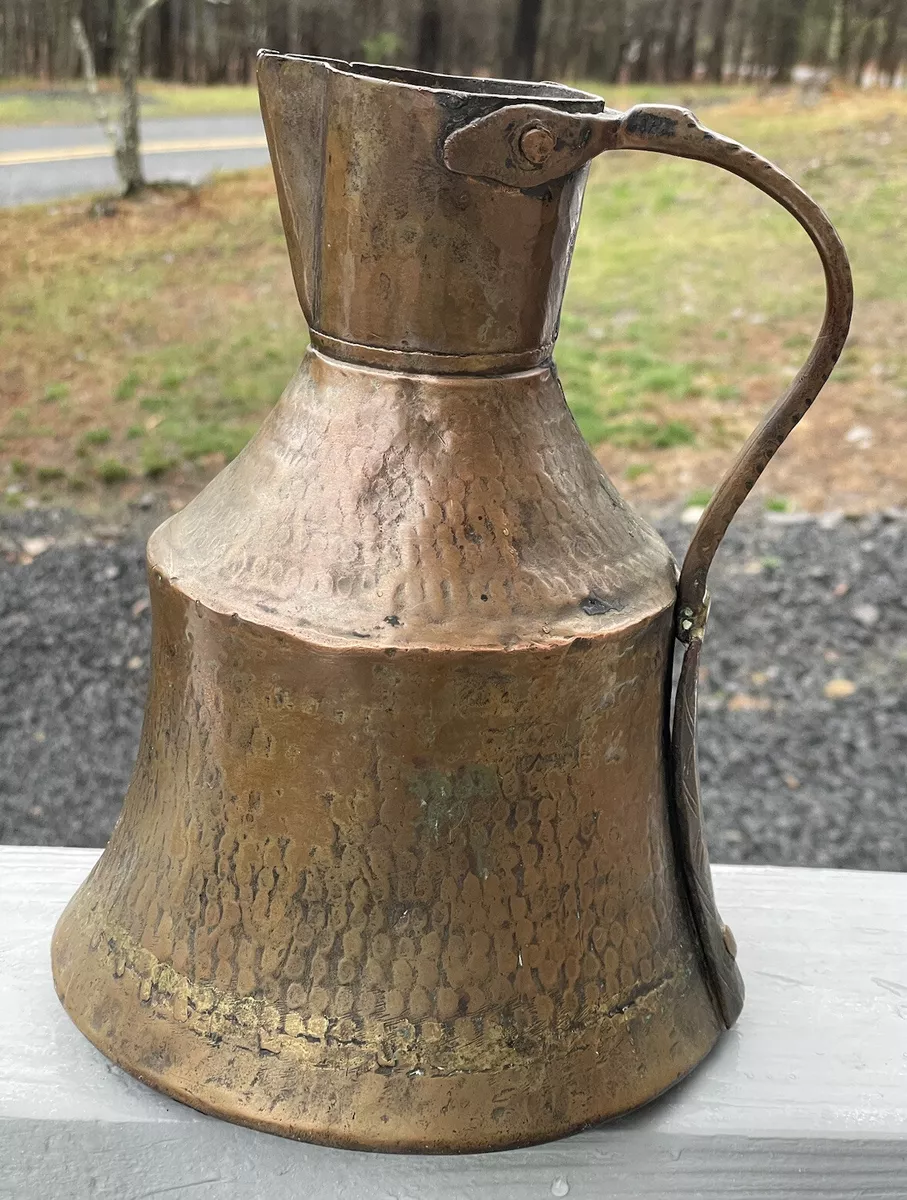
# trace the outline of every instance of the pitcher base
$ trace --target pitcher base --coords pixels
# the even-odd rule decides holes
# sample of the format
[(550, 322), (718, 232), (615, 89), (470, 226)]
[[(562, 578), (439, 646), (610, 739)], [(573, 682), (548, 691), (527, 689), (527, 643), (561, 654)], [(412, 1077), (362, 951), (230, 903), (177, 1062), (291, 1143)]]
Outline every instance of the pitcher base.
[(187, 1010), (176, 993), (166, 998), (165, 967), (153, 989), (130, 967), (117, 977), (104, 944), (71, 953), (75, 933), (63, 918), (53, 944), (54, 978), (60, 998), (77, 1027), (99, 1050), (140, 1081), (204, 1113), (285, 1137), (337, 1147), (384, 1152), (469, 1153), (520, 1147), (552, 1140), (626, 1113), (654, 1099), (690, 1072), (710, 1052), (721, 1031), (699, 978), (668, 978), (623, 1009), (588, 1027), (568, 1053), (551, 1053), (546, 1060), (515, 1061), (452, 1075), (434, 1074), (373, 1060), (371, 1069), (349, 1069), (359, 1048), (328, 1038), (317, 1046), (310, 1036), (294, 1033), (286, 1015), (262, 1019), (250, 998), (238, 999), (230, 1032), (212, 1034), (209, 1014)]

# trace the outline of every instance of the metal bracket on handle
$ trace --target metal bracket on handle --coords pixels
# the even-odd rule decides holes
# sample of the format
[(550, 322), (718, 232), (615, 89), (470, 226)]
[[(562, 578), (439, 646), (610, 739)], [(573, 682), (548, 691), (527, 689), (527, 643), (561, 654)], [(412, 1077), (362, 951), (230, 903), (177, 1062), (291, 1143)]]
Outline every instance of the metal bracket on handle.
[(444, 161), (449, 170), (522, 189), (538, 186), (571, 173), (599, 154), (612, 148), (625, 114), (612, 109), (595, 114), (571, 114), (532, 104), (520, 104), (500, 109), (451, 133), (444, 142)]

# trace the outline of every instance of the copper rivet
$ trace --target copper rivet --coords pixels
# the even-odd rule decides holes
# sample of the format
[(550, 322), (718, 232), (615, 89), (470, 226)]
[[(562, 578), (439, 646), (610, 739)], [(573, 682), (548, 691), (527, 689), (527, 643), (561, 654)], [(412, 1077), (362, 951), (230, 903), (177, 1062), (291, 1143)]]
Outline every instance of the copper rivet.
[(524, 131), (521, 135), (519, 141), (520, 152), (525, 159), (534, 165), (541, 165), (547, 160), (555, 147), (555, 139), (551, 131), (544, 127), (534, 126)]

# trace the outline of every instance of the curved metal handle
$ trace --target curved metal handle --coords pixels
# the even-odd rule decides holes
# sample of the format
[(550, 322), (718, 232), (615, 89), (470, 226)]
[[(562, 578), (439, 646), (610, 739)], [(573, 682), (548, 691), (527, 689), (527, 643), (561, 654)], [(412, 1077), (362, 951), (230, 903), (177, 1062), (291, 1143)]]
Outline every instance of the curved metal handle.
[(666, 153), (711, 162), (753, 183), (787, 209), (807, 231), (822, 260), (826, 281), (826, 308), (820, 331), (807, 360), (789, 388), (749, 438), (710, 501), (694, 533), (679, 576), (676, 634), (686, 646), (675, 702), (671, 750), (674, 799), (672, 814), (674, 835), (689, 902), (701, 944), (717, 1009), (726, 1025), (731, 1026), (742, 1006), (743, 986), (735, 961), (736, 948), (731, 933), (721, 922), (715, 902), (702, 819), (696, 733), (699, 662), (708, 609), (707, 575), (716, 551), (734, 515), (785, 438), (804, 415), (830, 375), (846, 340), (853, 304), (851, 271), (843, 245), (823, 210), (784, 173), (753, 152), (700, 126), (686, 110), (641, 106), (628, 113), (617, 136), (617, 146)]
[(569, 113), (529, 104), (509, 105), (453, 131), (443, 144), (443, 159), (449, 170), (507, 186), (532, 190), (574, 171), (600, 153), (618, 148), (659, 152), (712, 163), (751, 182), (790, 212), (808, 233), (822, 260), (826, 281), (826, 309), (818, 337), (804, 365), (788, 389), (748, 440), (715, 492), (694, 533), (680, 573), (675, 631), (686, 647), (675, 702), (670, 752), (673, 799), (671, 817), (677, 862), (698, 938), (716, 1010), (726, 1025), (732, 1025), (743, 1003), (743, 984), (735, 962), (736, 947), (731, 933), (721, 922), (715, 903), (703, 826), (696, 747), (697, 695), (700, 653), (708, 611), (707, 575), (716, 551), (734, 515), (785, 438), (804, 415), (830, 375), (847, 338), (853, 302), (851, 272), (839, 237), (821, 208), (784, 173), (754, 152), (701, 126), (689, 110), (670, 106), (640, 105), (627, 112)]
[(712, 497), (694, 533), (682, 567), (678, 595), (678, 636), (682, 642), (690, 642), (705, 619), (708, 571), (718, 547), (734, 515), (785, 438), (804, 415), (827, 380), (843, 348), (849, 328), (853, 302), (852, 278), (846, 252), (827, 215), (794, 181), (767, 160), (735, 142), (704, 128), (688, 110), (663, 106), (639, 106), (625, 114), (614, 147), (658, 152), (709, 162), (751, 182), (790, 212), (806, 231), (820, 255), (826, 278), (826, 308), (820, 331), (807, 360), (787, 390), (745, 444)]

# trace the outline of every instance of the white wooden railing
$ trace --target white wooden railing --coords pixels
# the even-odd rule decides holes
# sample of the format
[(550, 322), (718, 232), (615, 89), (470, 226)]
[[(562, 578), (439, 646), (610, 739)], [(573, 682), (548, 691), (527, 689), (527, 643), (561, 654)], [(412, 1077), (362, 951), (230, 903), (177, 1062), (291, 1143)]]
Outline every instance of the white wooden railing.
[(174, 1200), (547, 1200), (550, 1196), (581, 1200), (693, 1200), (767, 1200), (801, 1196), (816, 1200), (907, 1200), (907, 875), (793, 869), (717, 867), (714, 872), (720, 906), (737, 937), (748, 994), (744, 1016), (703, 1066), (668, 1096), (628, 1118), (543, 1147), (494, 1154), (454, 1157), (375, 1155), (297, 1144), (205, 1117), (154, 1093), (108, 1063), (72, 1026), (54, 995), (49, 966), (49, 940), (56, 917), (96, 858), (98, 851), (0, 847), (0, 1197), (16, 1200)]

